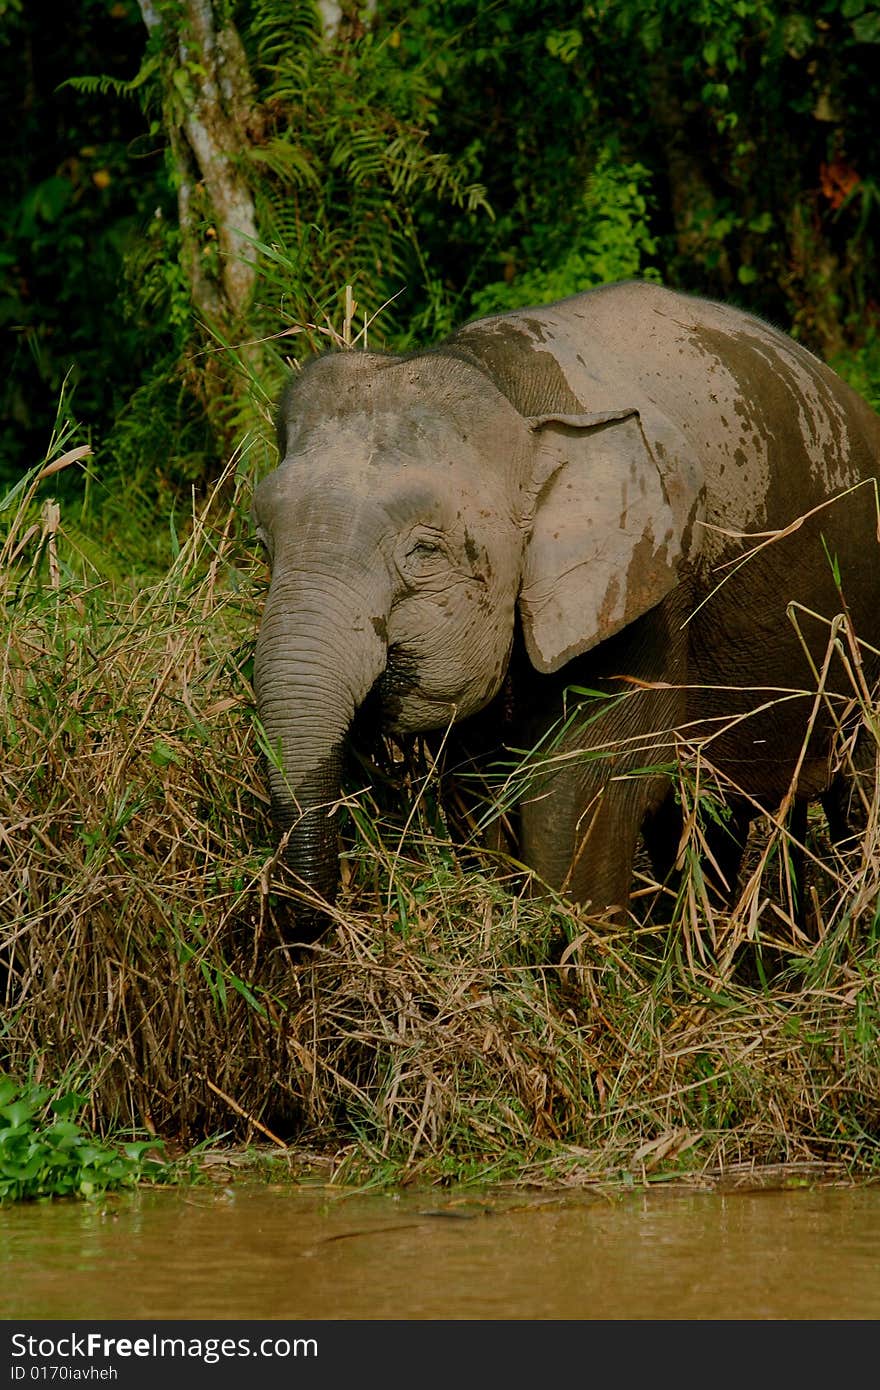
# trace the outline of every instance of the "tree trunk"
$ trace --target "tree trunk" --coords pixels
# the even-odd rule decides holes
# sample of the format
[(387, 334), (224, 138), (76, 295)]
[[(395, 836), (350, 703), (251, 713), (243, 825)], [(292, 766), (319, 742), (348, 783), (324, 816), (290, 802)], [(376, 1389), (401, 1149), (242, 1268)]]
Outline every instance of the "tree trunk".
[[(162, 33), (166, 50), (178, 63), (166, 90), (165, 115), (177, 179), (182, 264), (189, 283), (196, 318), (224, 342), (237, 345), (248, 338), (247, 319), (255, 282), (255, 251), (250, 240), (258, 236), (254, 200), (244, 169), (244, 155), (262, 130), (262, 118), (240, 37), (218, 0), (182, 0), (173, 9), (158, 0), (138, 0), (147, 30)], [(225, 353), (214, 357), (198, 388), (210, 415), (217, 400), (240, 396), (245, 383)], [(238, 350), (253, 370), (259, 367), (252, 348)]]

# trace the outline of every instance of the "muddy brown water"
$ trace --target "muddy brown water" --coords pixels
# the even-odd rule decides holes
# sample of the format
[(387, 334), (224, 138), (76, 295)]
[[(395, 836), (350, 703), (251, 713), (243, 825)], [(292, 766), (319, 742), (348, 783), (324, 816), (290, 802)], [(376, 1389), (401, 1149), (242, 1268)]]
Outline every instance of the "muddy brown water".
[(146, 1191), (96, 1204), (52, 1202), (0, 1207), (0, 1315), (5, 1319), (684, 1319), (875, 1319), (880, 1317), (880, 1186), (726, 1193), (641, 1190), (626, 1195), (417, 1192), (380, 1196), (244, 1183), (233, 1187)]

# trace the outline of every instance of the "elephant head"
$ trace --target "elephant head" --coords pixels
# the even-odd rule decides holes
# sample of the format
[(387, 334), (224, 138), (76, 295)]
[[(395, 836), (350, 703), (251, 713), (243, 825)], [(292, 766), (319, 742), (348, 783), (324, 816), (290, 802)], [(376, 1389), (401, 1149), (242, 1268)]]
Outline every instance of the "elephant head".
[(636, 412), (625, 402), (604, 413), (522, 413), (486, 370), (464, 353), (441, 349), (408, 357), (349, 351), (316, 358), (286, 388), (279, 415), (280, 464), (255, 489), (254, 518), (273, 570), (256, 649), (255, 682), (260, 717), (271, 745), (279, 751), (269, 772), (275, 824), (287, 836), (284, 857), (295, 873), (325, 898), (332, 899), (338, 875), (336, 827), (327, 811), (338, 798), (343, 754), (355, 713), (371, 694), (389, 732), (438, 729), (483, 710), (503, 685), (518, 611), (527, 653), (538, 672), (552, 673), (656, 604), (675, 585), (684, 531)]

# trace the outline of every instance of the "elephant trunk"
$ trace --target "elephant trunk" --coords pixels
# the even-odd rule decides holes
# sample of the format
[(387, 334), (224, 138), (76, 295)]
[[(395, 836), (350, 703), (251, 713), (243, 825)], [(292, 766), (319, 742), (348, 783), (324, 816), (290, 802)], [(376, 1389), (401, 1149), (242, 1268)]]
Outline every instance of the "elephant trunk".
[(302, 580), (273, 580), (257, 642), (254, 679), (259, 714), (267, 739), (273, 820), (279, 837), (287, 836), (282, 858), (297, 876), (324, 898), (332, 902), (338, 882), (338, 845), (335, 819), (329, 812), (339, 796), (344, 750), (355, 712), (384, 669), (387, 654), (381, 620), (371, 615), (382, 611), (359, 586), (327, 577), (321, 585), (310, 580), (307, 593)]
[(273, 824), (279, 839), (287, 838), (282, 857), (289, 868), (323, 898), (332, 903), (338, 881), (338, 854), (336, 826), (329, 808), (338, 797), (342, 768), (341, 743), (339, 753), (333, 751), (323, 759), (313, 776), (303, 779), (292, 796), (284, 780), (277, 776), (274, 767), (270, 773)]

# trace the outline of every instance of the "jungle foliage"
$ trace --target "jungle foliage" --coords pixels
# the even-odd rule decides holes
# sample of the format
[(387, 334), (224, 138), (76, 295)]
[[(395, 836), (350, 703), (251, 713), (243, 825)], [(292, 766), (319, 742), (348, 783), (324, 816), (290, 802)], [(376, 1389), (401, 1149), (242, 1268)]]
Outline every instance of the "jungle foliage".
[[(436, 338), (470, 315), (568, 294), (604, 281), (642, 275), (756, 309), (847, 368), (868, 396), (878, 391), (878, 123), (880, 8), (868, 0), (587, 0), (425, 0), (417, 5), (345, 3), (333, 24), (312, 0), (79, 0), (62, 32), (47, 22), (46, 0), (3, 0), (0, 10), (0, 104), (9, 139), (0, 209), (5, 340), (0, 470), (11, 481), (43, 455), (63, 381), (68, 409), (100, 452), (96, 474), (155, 493), (207, 487), (247, 428), (264, 431), (285, 360), (312, 351), (321, 335), (298, 329), (336, 317), (345, 284), (369, 316), (386, 306), (372, 330), (374, 344), (397, 348)], [(234, 183), (239, 213), (246, 205), (250, 240), (231, 252), (224, 199)], [(197, 127), (228, 151), (227, 187), (212, 184)], [(225, 293), (233, 270), (240, 290)]]

